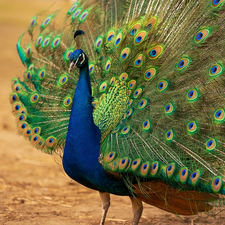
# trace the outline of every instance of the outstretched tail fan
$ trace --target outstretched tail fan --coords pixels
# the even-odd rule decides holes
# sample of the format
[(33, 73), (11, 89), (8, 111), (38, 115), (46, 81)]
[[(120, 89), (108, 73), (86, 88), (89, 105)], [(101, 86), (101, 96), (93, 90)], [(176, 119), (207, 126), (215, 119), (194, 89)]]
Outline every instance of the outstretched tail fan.
[(63, 19), (57, 10), (42, 18), (38, 14), (32, 18), (28, 28), (31, 41), (24, 45), (22, 41), (23, 35), (19, 39), (17, 46), (19, 55), (26, 68), (23, 79), (15, 78), (11, 81), (13, 91), (10, 98), (19, 133), (29, 140), (33, 146), (47, 153), (63, 154), (74, 94), (79, 76), (78, 72), (69, 75), (70, 55), (77, 47), (74, 38), (74, 32), (81, 29), (84, 33), (80, 38), (82, 49), (89, 58), (89, 73), (92, 87), (93, 103), (93, 118), (101, 133), (101, 163), (105, 170), (121, 178), (133, 194), (143, 201), (170, 212), (186, 215), (194, 214), (212, 209), (212, 202), (224, 200), (219, 194), (225, 194), (224, 176), (225, 152), (225, 100), (224, 96), (225, 34), (225, 21), (224, 0), (168, 1), (143, 0), (117, 1), (79, 1), (72, 5)]

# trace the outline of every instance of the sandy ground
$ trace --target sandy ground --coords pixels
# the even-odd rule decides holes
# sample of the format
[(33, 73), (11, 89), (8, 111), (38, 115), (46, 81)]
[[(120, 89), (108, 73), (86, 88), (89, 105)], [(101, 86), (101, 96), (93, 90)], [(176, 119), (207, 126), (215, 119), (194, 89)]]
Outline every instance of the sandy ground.
[[(11, 112), (11, 107), (9, 103), (8, 97), (11, 90), (10, 86), (12, 78), (21, 74), (24, 69), (16, 52), (16, 42), (19, 36), (27, 29), (27, 25), (33, 15), (50, 5), (53, 1), (21, 0), (0, 0), (0, 103), (0, 224), (13, 225), (50, 225), (52, 224), (57, 225), (88, 224), (95, 225), (99, 224), (101, 213), (101, 203), (97, 192), (86, 188), (75, 182), (70, 180), (55, 162), (53, 157), (39, 152), (30, 146), (29, 142), (17, 134), (14, 118)], [(119, 224), (131, 224), (133, 218), (129, 197), (112, 196), (111, 206), (109, 210), (106, 225)], [(191, 224), (191, 219), (182, 219), (151, 206), (145, 204), (142, 218), (139, 223), (143, 225), (164, 224)], [(205, 220), (202, 216), (201, 222), (195, 220), (194, 224), (225, 224), (223, 214), (216, 222), (213, 218)], [(58, 0), (57, 4), (69, 8), (68, 2)]]

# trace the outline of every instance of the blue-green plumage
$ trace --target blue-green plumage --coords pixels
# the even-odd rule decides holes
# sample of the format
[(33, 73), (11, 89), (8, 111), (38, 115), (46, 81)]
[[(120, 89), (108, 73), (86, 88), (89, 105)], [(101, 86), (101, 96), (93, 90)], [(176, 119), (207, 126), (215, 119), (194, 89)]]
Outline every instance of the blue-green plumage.
[(28, 28), (31, 41), (23, 46), (22, 36), (18, 39), (17, 50), (22, 62), (26, 67), (23, 79), (13, 78), (12, 83), (13, 92), (10, 96), (12, 111), (16, 118), (18, 131), (38, 149), (49, 154), (58, 153), (63, 159), (63, 165), (66, 172), (71, 178), (86, 186), (99, 191), (122, 195), (136, 196), (132, 203), (138, 214), (134, 220), (134, 224), (138, 223), (141, 213), (140, 200), (170, 212), (182, 215), (190, 215), (202, 212), (210, 212), (213, 208), (217, 209), (218, 203), (224, 205), (225, 181), (225, 126), (224, 70), (225, 60), (225, 0), (211, 0), (181, 1), (171, 0), (115, 1), (109, 0), (103, 1), (81, 0), (72, 5), (61, 24), (58, 10), (43, 17), (39, 15), (32, 18)]

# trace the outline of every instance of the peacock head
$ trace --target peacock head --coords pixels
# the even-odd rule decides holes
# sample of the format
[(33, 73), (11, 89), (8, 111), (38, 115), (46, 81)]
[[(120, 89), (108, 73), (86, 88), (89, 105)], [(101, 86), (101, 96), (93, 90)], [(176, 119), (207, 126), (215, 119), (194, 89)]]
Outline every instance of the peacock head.
[(85, 66), (86, 66), (87, 62), (88, 64), (88, 59), (84, 52), (80, 49), (78, 49), (74, 51), (70, 56), (70, 65), (69, 72), (73, 71), (72, 70), (72, 69), (77, 68), (81, 68)]
[(77, 30), (74, 34), (74, 38), (76, 42), (77, 51), (76, 49), (70, 56), (70, 65), (69, 72), (70, 72), (75, 68), (81, 68), (87, 65), (88, 63), (88, 59), (84, 52), (82, 51), (81, 46), (81, 42), (80, 38), (83, 34), (84, 36), (84, 31), (80, 30)]

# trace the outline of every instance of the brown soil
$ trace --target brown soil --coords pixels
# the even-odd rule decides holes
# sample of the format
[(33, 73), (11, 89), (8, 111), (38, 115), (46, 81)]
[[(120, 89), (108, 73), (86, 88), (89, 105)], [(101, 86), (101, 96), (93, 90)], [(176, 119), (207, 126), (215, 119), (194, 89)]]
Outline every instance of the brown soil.
[[(55, 162), (53, 157), (37, 151), (21, 136), (17, 133), (14, 118), (11, 112), (11, 107), (8, 100), (9, 93), (11, 92), (11, 79), (12, 77), (21, 75), (24, 68), (17, 55), (16, 44), (18, 37), (27, 29), (27, 25), (33, 15), (50, 5), (52, 1), (22, 0), (0, 0), (0, 108), (1, 106), (0, 115), (0, 224), (13, 225), (55, 225), (90, 224), (95, 225), (99, 224), (101, 213), (101, 205), (99, 195), (96, 191), (90, 190), (71, 180), (66, 176)], [(130, 201), (128, 197), (111, 196), (112, 202), (107, 216), (106, 225), (119, 224), (130, 224), (133, 218)], [(151, 206), (144, 204), (144, 211), (140, 224), (144, 225), (163, 224), (190, 224), (191, 219), (182, 219)], [(214, 224), (213, 218), (205, 220), (203, 218), (201, 223), (196, 220), (194, 224)], [(68, 8), (69, 6), (68, 2), (57, 0), (58, 4)], [(221, 224), (225, 224), (223, 216), (217, 223)]]

